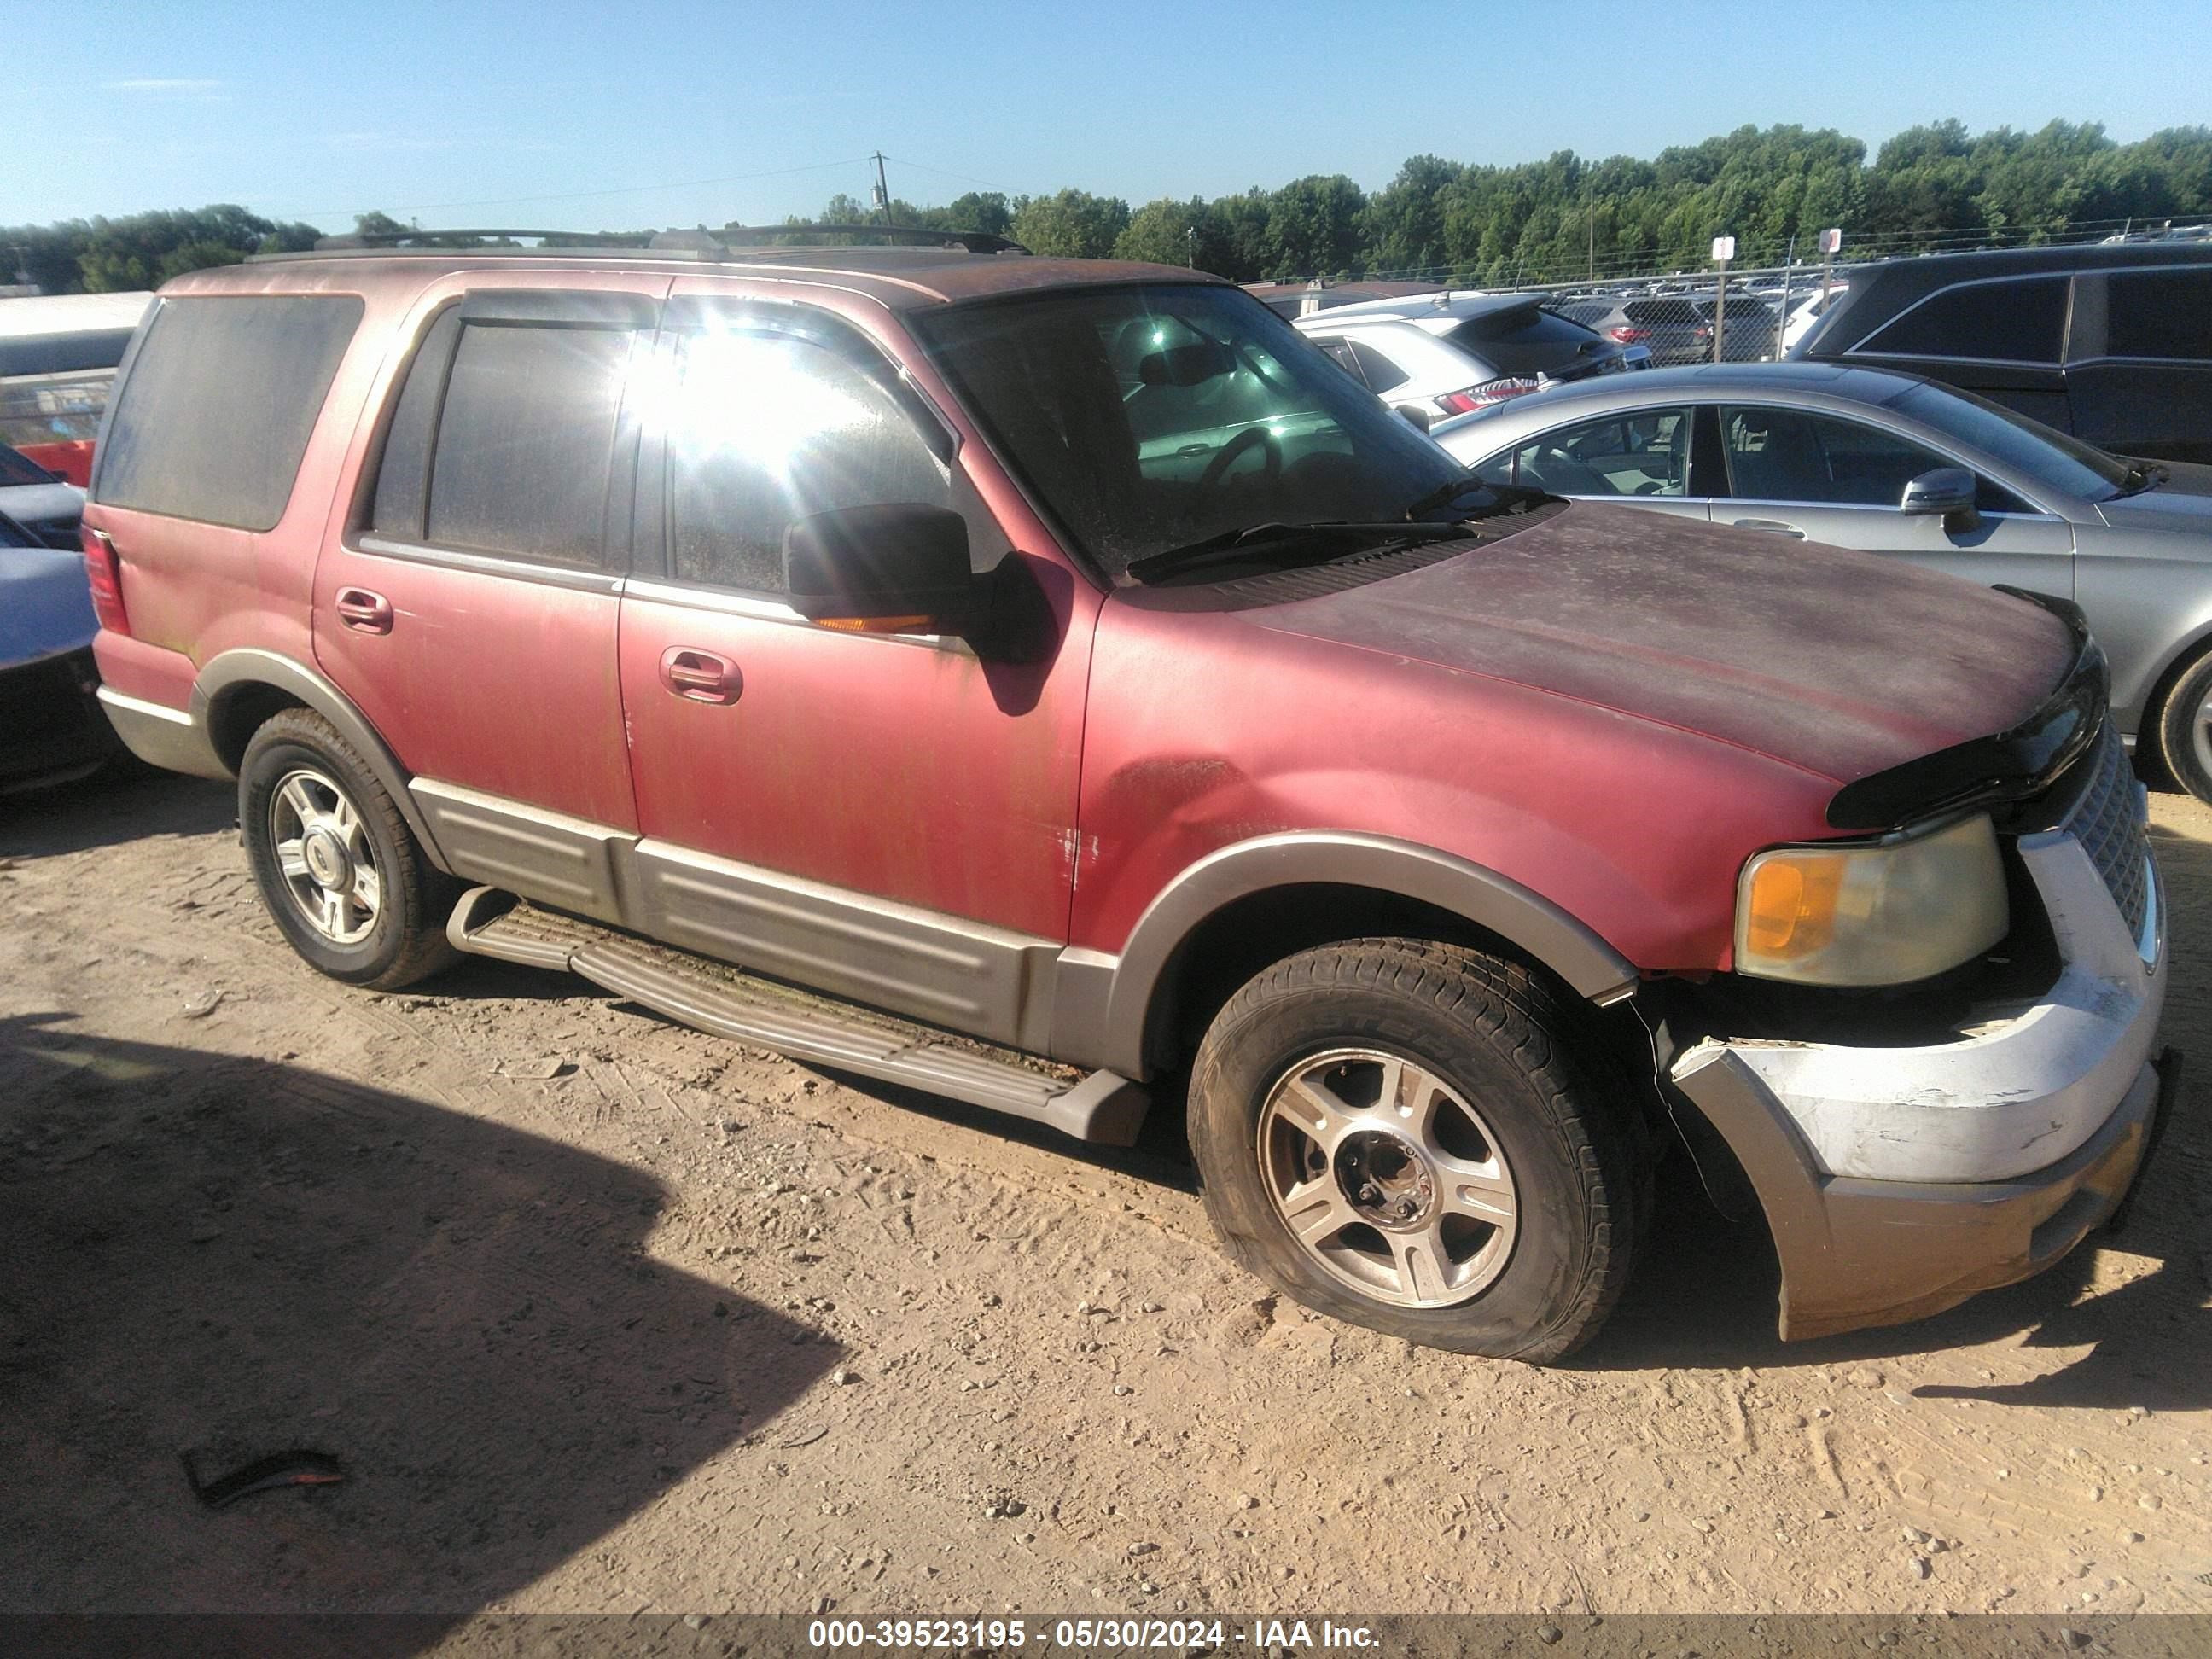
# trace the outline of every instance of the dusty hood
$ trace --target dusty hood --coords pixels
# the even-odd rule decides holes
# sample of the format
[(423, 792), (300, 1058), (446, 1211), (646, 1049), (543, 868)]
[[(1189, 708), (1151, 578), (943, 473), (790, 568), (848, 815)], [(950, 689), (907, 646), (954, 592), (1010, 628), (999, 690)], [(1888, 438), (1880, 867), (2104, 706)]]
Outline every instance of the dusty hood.
[(1899, 562), (1622, 507), (1575, 503), (1539, 526), (1436, 565), (1344, 592), (1253, 613), (1269, 628), (1530, 686), (1766, 754), (1843, 783), (2021, 722), (2053, 691), (2073, 661), (2073, 641), (2061, 620), (2030, 603)]

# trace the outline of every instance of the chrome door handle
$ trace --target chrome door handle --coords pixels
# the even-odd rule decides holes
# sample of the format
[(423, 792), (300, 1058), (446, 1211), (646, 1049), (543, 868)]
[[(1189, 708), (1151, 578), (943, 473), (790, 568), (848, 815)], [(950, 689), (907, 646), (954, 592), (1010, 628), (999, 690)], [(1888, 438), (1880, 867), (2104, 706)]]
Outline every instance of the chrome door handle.
[(690, 647), (672, 647), (663, 653), (659, 664), (659, 677), (665, 690), (686, 700), (716, 705), (727, 705), (736, 702), (742, 690), (742, 678), (735, 664), (715, 653)]
[(356, 630), (376, 635), (390, 634), (395, 617), (392, 604), (386, 597), (362, 587), (341, 587), (335, 595), (334, 610), (343, 624)]
[(1806, 533), (1802, 529), (1784, 521), (1768, 519), (1748, 518), (1734, 520), (1734, 526), (1784, 536), (1795, 539), (1806, 539)]

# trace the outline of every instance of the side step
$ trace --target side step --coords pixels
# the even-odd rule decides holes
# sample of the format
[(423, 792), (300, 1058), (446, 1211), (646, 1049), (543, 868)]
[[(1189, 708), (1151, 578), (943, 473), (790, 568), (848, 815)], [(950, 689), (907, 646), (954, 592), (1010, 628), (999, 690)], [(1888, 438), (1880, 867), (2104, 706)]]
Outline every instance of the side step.
[(811, 994), (583, 920), (541, 908), (484, 885), (464, 893), (447, 925), (447, 938), (457, 950), (531, 966), (569, 971), (679, 1023), (799, 1060), (925, 1091), (1047, 1125), (1080, 1141), (1124, 1146), (1133, 1145), (1149, 1103), (1141, 1087), (1109, 1072), (1080, 1074), (1029, 1060), (1012, 1051)]

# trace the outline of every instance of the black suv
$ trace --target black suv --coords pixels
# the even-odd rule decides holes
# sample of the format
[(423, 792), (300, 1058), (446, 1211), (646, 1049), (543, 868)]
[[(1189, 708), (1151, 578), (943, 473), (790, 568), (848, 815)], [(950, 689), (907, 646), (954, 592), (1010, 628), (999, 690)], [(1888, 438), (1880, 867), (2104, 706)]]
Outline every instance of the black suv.
[(1923, 374), (1970, 390), (2110, 451), (2172, 461), (2212, 462), (2212, 243), (2129, 243), (2021, 249), (1909, 258), (1851, 270), (1849, 290), (1790, 356)]

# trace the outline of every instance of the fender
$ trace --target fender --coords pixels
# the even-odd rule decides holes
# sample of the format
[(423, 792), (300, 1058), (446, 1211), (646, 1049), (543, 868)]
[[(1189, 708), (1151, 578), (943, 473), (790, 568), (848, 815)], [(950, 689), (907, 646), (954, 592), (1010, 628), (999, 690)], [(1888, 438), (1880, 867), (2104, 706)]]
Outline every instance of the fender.
[(342, 691), (319, 673), (293, 659), (258, 648), (239, 648), (222, 652), (209, 660), (196, 677), (191, 702), (192, 718), (211, 735), (217, 728), (218, 712), (228, 699), (252, 686), (268, 686), (286, 693), (325, 718), (362, 758), (393, 802), (432, 863), (443, 873), (453, 873), (408, 786), (409, 775), (370, 724)]
[(1055, 988), (1052, 1049), (1056, 1058), (1098, 1065), (1136, 1079), (1148, 1073), (1146, 1040), (1156, 998), (1176, 951), (1210, 915), (1237, 899), (1274, 888), (1313, 884), (1366, 888), (1410, 897), (1456, 915), (1512, 944), (1554, 972), (1577, 993), (1602, 1006), (1634, 994), (1638, 969), (1595, 931), (1537, 893), (1507, 877), (1465, 860), (1419, 844), (1359, 832), (1285, 832), (1254, 838), (1218, 849), (1182, 872), (1148, 906), (1118, 957), (1077, 948), (1060, 953)]

